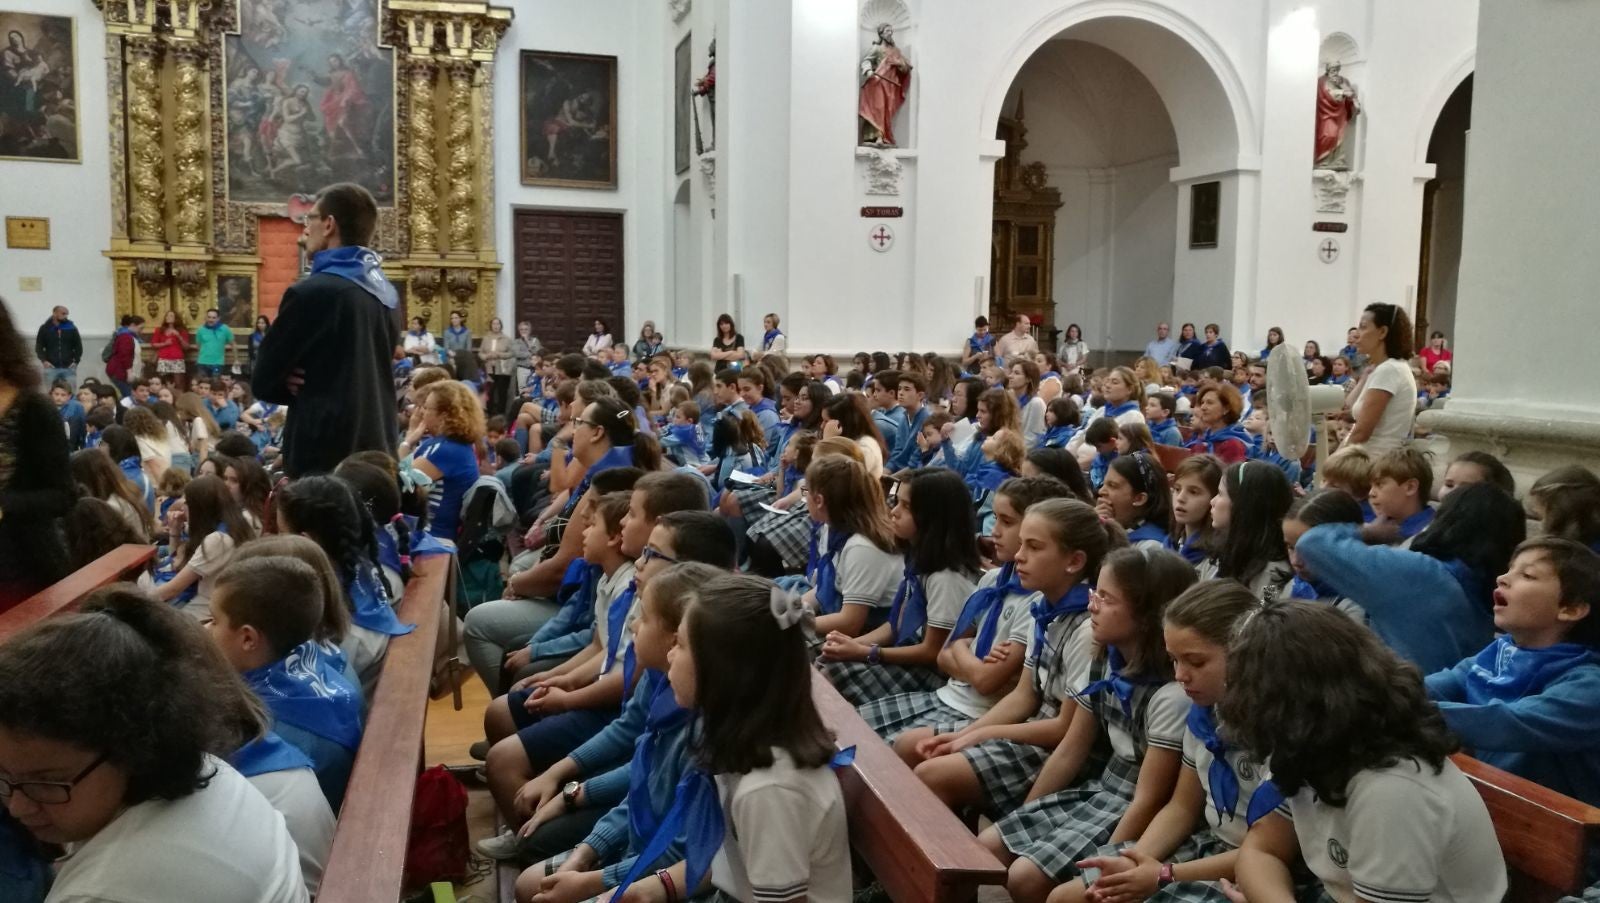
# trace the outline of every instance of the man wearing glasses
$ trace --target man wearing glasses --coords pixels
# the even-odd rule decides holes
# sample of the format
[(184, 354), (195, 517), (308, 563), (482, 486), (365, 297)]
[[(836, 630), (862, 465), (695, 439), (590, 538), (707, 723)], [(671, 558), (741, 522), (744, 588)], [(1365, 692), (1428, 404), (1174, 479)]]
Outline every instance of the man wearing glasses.
[(397, 292), (381, 271), (382, 258), (367, 247), (377, 224), (376, 204), (368, 191), (354, 184), (338, 184), (323, 190), (305, 221), (301, 242), (312, 261), (310, 275), (286, 289), (278, 317), (259, 348), (252, 386), (258, 399), (290, 406), (282, 444), (285, 471), (292, 477), (330, 471), (352, 452), (367, 450), (396, 451), (396, 409), (391, 368), (393, 350), (400, 332)]

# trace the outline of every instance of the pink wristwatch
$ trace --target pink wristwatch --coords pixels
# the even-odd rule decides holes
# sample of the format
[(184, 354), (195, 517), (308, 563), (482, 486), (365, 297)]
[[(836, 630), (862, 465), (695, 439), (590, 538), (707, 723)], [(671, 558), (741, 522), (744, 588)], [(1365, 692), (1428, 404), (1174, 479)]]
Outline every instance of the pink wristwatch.
[(1158, 873), (1158, 887), (1165, 887), (1175, 883), (1174, 872), (1174, 865), (1171, 863), (1163, 863)]

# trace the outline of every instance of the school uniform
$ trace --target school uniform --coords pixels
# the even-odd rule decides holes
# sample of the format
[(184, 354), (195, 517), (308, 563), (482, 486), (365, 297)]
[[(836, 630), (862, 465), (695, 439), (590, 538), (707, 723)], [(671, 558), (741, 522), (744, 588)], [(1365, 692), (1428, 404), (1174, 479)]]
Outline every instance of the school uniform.
[(1106, 474), (1112, 461), (1119, 455), (1114, 449), (1095, 454), (1090, 464), (1088, 478), (1091, 491), (1097, 493), (1104, 482)]
[(939, 461), (942, 466), (954, 470), (965, 478), (982, 466), (985, 461), (981, 447), (988, 437), (980, 430), (974, 430), (968, 442), (958, 449), (949, 437), (941, 439)]
[(678, 466), (699, 466), (707, 463), (706, 450), (706, 441), (704, 432), (698, 424), (672, 424), (661, 431), (658, 438), (664, 454)]
[(808, 555), (808, 549), (815, 544), (815, 536), (821, 527), (810, 520), (804, 504), (796, 504), (781, 515), (768, 512), (748, 528), (747, 537), (752, 544), (763, 537), (780, 556), (786, 569), (797, 570), (811, 563), (812, 556)]
[(1045, 417), (1046, 405), (1043, 399), (1035, 395), (1023, 395), (1018, 398), (1018, 403), (1022, 436), (1025, 448), (1034, 448), (1046, 429)]
[[(1008, 563), (984, 574), (962, 608), (947, 642), (955, 642), (975, 628), (972, 651), (981, 661), (996, 645), (1010, 643), (1026, 648), (1035, 627), (1029, 610), (1041, 595), (1023, 588), (1014, 576), (1014, 565)], [(953, 677), (936, 690), (903, 693), (868, 702), (859, 708), (859, 714), (878, 735), (891, 742), (901, 733), (918, 727), (934, 727), (936, 733), (949, 733), (963, 728), (988, 711), (1008, 690), (1003, 690), (992, 696), (981, 695), (968, 683)]]
[(206, 536), (197, 546), (184, 566), (193, 569), (199, 576), (193, 597), (180, 607), (182, 611), (201, 621), (211, 617), (211, 600), (216, 578), (232, 559), (236, 544), (233, 538), (223, 531), (218, 530)]
[(1149, 747), (1181, 752), (1190, 701), (1175, 681), (1151, 682), (1123, 679), (1119, 674), (1120, 657), (1113, 654), (1099, 656), (1091, 670), (1091, 683), (1080, 692), (1075, 702), (1083, 709), (1076, 717), (1096, 717), (1112, 752), (1104, 768), (1096, 774), (1084, 767), (1075, 786), (1035, 799), (994, 823), (1004, 845), (1013, 853), (1034, 863), (1044, 874), (1059, 882), (1078, 874), (1076, 862), (1092, 854), (1109, 839), (1133, 798), (1138, 774)]
[(401, 623), (395, 614), (388, 590), (379, 567), (363, 559), (357, 563), (356, 572), (345, 588), (351, 607), (351, 625), (341, 645), (365, 697), (369, 696), (381, 671), (390, 638), (411, 633), (416, 625)]
[(903, 569), (903, 558), (898, 553), (882, 551), (865, 536), (837, 532), (829, 525), (823, 525), (818, 536), (819, 561), (811, 577), (818, 602), (818, 615), (836, 614), (847, 604), (868, 606), (869, 612), (862, 632), (866, 633), (883, 622), (894, 603)]
[(1337, 903), (1357, 903), (1357, 899), (1393, 903), (1427, 900), (1439, 903), (1500, 903), (1508, 889), (1505, 865), (1489, 814), (1477, 790), (1448, 758), (1437, 774), (1429, 764), (1408, 758), (1386, 768), (1364, 770), (1353, 777), (1346, 790), (1348, 802), (1340, 808), (1319, 801), (1308, 785), (1287, 800), (1303, 859)]
[(1600, 805), (1600, 653), (1584, 645), (1566, 642), (1539, 649), (1520, 648), (1509, 636), (1501, 635), (1475, 656), (1425, 678), (1426, 688), (1450, 727), (1475, 758), (1592, 805)]
[(1183, 442), (1181, 432), (1176, 424), (1175, 420), (1169, 417), (1168, 419), (1146, 423), (1156, 444), (1179, 447), (1183, 446)]
[(1169, 547), (1169, 539), (1166, 530), (1163, 526), (1147, 520), (1140, 520), (1134, 527), (1128, 530), (1128, 541), (1132, 547), (1147, 551), (1164, 550)]
[(114, 900), (120, 903), (171, 903), (179, 887), (183, 899), (221, 903), (305, 903), (309, 898), (297, 858), (297, 851), (283, 818), (249, 782), (223, 760), (207, 755), (200, 768), (212, 777), (196, 792), (175, 800), (151, 799), (123, 810), (91, 838), (71, 847), (66, 858), (60, 861), (48, 901)]
[(773, 765), (743, 774), (722, 774), (715, 778), (723, 808), (726, 827), (722, 846), (711, 868), (712, 884), (741, 903), (765, 903), (803, 898), (810, 903), (850, 903), (853, 889), (846, 811), (839, 782), (829, 766), (799, 769), (785, 750), (773, 748)]
[[(1023, 678), (1030, 681), (1040, 702), (1038, 711), (1028, 721), (1033, 722), (1057, 718), (1062, 704), (1087, 682), (1096, 647), (1088, 623), (1088, 585), (1079, 583), (1063, 600), (1051, 607), (1041, 598), (1031, 611), (1033, 627), (1025, 660)], [(995, 739), (976, 744), (960, 751), (975, 774), (981, 793), (980, 813), (996, 820), (1021, 805), (1051, 749), (1007, 739)]]
[(307, 642), (290, 651), (283, 659), (243, 673), (244, 682), (263, 702), (273, 717), (272, 731), (304, 753), (311, 761), (320, 786), (330, 805), (336, 810), (342, 800), (363, 731), (363, 701), (358, 688), (345, 675), (346, 660), (336, 648), (328, 649), (315, 642)]
[(228, 762), (259, 791), (283, 817), (288, 831), (296, 847), (306, 890), (313, 898), (317, 894), (330, 853), (336, 825), (335, 817), (317, 782), (310, 759), (298, 749), (273, 733), (269, 732), (234, 752)]
[[(898, 647), (919, 644), (927, 628), (953, 629), (965, 603), (976, 587), (969, 574), (947, 568), (925, 576), (917, 573), (911, 563), (907, 563), (890, 612), (889, 622), (894, 628), (894, 636), (883, 646)], [(933, 665), (897, 665), (862, 662), (824, 662), (819, 669), (847, 701), (856, 706), (904, 693), (934, 690), (944, 682), (945, 676)]]
[[(1293, 578), (1294, 574), (1292, 566), (1284, 559), (1265, 563), (1258, 571), (1247, 580), (1238, 577), (1234, 578), (1245, 585), (1257, 599), (1266, 602), (1276, 601)], [(1216, 557), (1210, 557), (1196, 567), (1197, 577), (1202, 582), (1219, 578), (1220, 563)]]

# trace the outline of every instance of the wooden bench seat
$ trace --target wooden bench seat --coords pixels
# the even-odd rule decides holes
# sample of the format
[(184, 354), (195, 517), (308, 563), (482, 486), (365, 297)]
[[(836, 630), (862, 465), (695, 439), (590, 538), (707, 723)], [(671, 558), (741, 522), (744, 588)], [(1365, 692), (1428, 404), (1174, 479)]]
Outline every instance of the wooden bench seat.
[(1452, 759), (1475, 785), (1488, 808), (1511, 877), (1509, 900), (1515, 903), (1547, 903), (1563, 896), (1580, 894), (1586, 884), (1585, 869), (1588, 852), (1600, 829), (1600, 810), (1460, 753)]
[(813, 697), (825, 724), (835, 732), (840, 747), (856, 746), (855, 763), (839, 772), (848, 812), (851, 843), (893, 900), (944, 903), (974, 900), (979, 885), (1003, 885), (1008, 871), (976, 839), (964, 824), (914, 774), (886, 742), (869, 728), (852, 705), (842, 698), (821, 673), (813, 677)]
[(400, 898), (413, 799), (422, 756), (424, 726), (441, 609), (452, 567), (449, 556), (429, 556), (417, 559), (397, 610), (399, 621), (417, 625), (413, 632), (390, 640), (339, 817), (330, 855), (318, 896), (319, 903), (391, 903)]
[(38, 621), (75, 609), (83, 599), (98, 589), (124, 580), (130, 572), (143, 569), (153, 560), (156, 551), (153, 545), (126, 544), (116, 548), (56, 583), (0, 614), (0, 642)]

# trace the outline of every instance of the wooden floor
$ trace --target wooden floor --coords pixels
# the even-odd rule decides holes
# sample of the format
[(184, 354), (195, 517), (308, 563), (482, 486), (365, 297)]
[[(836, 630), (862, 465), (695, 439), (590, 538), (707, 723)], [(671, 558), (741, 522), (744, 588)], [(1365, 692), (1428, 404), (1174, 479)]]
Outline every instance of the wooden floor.
[[(448, 766), (473, 766), (480, 764), (468, 754), (471, 744), (483, 738), (483, 713), (490, 700), (487, 688), (474, 676), (462, 689), (463, 705), (457, 712), (450, 697), (430, 702), (425, 731), (425, 768), (441, 764)], [(494, 826), (493, 804), (489, 792), (478, 783), (470, 780), (465, 782), (469, 792), (468, 825), (470, 839), (475, 844), (479, 839), (489, 836)], [(496, 899), (496, 887), (493, 870), (482, 860), (474, 859), (474, 879), (456, 887), (457, 903), (493, 903)]]

